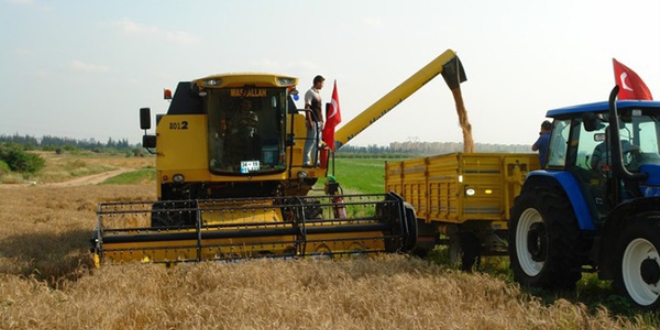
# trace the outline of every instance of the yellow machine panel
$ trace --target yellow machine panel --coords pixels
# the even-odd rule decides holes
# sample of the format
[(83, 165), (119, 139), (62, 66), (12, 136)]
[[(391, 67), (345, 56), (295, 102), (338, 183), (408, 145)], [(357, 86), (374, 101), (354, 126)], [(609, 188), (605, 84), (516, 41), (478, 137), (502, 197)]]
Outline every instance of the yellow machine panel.
[(158, 147), (157, 152), (157, 159), (158, 169), (163, 171), (174, 170), (186, 171), (193, 170), (202, 170), (208, 172), (208, 154), (205, 152), (208, 147), (208, 135), (207, 116), (203, 115), (171, 115), (162, 117), (157, 126), (158, 135), (157, 140)]

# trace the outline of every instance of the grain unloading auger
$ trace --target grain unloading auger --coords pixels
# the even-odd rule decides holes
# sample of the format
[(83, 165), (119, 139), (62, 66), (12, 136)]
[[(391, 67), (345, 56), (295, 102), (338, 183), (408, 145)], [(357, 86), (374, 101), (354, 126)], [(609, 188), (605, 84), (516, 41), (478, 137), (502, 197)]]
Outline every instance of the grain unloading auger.
[[(210, 76), (189, 82), (180, 82), (173, 97), (166, 89), (165, 98), (171, 100), (167, 115), (156, 115), (156, 135), (144, 135), (143, 146), (156, 154), (156, 173), (158, 200), (151, 202), (100, 203), (98, 214), (98, 225), (92, 240), (92, 250), (97, 261), (136, 261), (169, 263), (210, 260), (229, 260), (254, 257), (289, 257), (322, 256), (334, 257), (381, 252), (408, 252), (417, 245), (417, 223), (414, 209), (395, 193), (375, 195), (342, 195), (336, 182), (328, 182), (325, 196), (308, 196), (319, 178), (327, 175), (327, 164), (321, 164), (314, 154), (311, 166), (303, 164), (303, 147), (307, 141), (304, 109), (297, 109), (293, 97), (296, 93), (297, 78), (271, 74), (227, 74)], [(465, 79), (462, 65), (453, 51), (447, 50), (338, 130), (335, 139), (339, 147), (369, 126), (434, 77), (441, 74), (454, 93)], [(151, 129), (151, 114), (147, 107), (140, 111), (141, 129)], [(312, 143), (320, 143), (320, 136), (314, 136)]]

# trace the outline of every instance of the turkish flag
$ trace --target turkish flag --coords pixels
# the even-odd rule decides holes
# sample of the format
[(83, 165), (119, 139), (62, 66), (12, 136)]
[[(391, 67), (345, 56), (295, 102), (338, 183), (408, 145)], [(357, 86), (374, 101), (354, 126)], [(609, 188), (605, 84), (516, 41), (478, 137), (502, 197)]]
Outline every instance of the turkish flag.
[(615, 83), (619, 86), (620, 90), (618, 95), (618, 99), (652, 100), (652, 96), (650, 90), (639, 76), (632, 70), (615, 59), (613, 59), (615, 78)]
[(331, 103), (327, 108), (326, 119), (325, 125), (323, 129), (322, 136), (323, 140), (330, 149), (334, 151), (335, 147), (334, 135), (336, 126), (341, 122), (341, 116), (340, 105), (338, 96), (336, 80), (335, 80), (332, 94)]

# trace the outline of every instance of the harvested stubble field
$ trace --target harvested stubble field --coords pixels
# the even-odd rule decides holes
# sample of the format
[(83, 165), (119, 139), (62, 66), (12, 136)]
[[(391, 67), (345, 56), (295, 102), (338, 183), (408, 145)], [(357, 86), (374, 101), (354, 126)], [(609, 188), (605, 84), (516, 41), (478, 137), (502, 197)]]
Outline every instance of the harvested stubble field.
[(48, 185), (25, 186), (0, 185), (0, 329), (483, 329), (615, 329), (652, 328), (645, 320), (611, 316), (605, 308), (594, 309), (562, 299), (546, 304), (522, 291), (515, 285), (489, 275), (462, 273), (418, 259), (404, 256), (381, 256), (376, 258), (339, 261), (297, 260), (260, 260), (232, 263), (209, 263), (179, 266), (168, 269), (161, 266), (140, 264), (115, 265), (93, 270), (87, 250), (90, 234), (95, 225), (97, 202), (113, 200), (148, 200), (156, 198), (152, 183), (136, 185), (90, 185), (67, 187)]

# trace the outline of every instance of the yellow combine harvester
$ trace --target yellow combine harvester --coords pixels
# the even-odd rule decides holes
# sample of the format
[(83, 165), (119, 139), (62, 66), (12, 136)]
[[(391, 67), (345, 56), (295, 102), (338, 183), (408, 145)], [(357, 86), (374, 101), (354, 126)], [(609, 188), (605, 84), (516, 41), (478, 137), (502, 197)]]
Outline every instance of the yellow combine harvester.
[[(298, 78), (273, 74), (223, 74), (179, 83), (173, 97), (166, 90), (166, 98), (172, 98), (167, 114), (156, 116), (156, 135), (147, 135), (145, 131), (151, 128), (151, 114), (148, 108), (141, 109), (141, 128), (145, 130), (143, 146), (156, 152), (157, 189), (158, 201), (148, 202), (100, 203), (98, 213), (98, 225), (92, 240), (94, 256), (98, 262), (139, 261), (170, 263), (212, 260), (228, 260), (253, 257), (292, 257), (315, 256), (332, 257), (379, 252), (404, 252), (414, 249), (417, 239), (417, 224), (414, 209), (395, 193), (371, 195), (340, 195), (337, 182), (329, 182), (323, 196), (308, 195), (318, 179), (327, 175), (327, 164), (303, 167), (303, 147), (306, 141), (305, 110), (296, 108), (294, 100)], [(465, 78), (461, 63), (453, 51), (448, 50), (338, 130), (335, 139), (339, 148), (438, 74), (442, 74), (451, 89), (456, 89)], [(321, 143), (318, 135), (313, 143)]]

